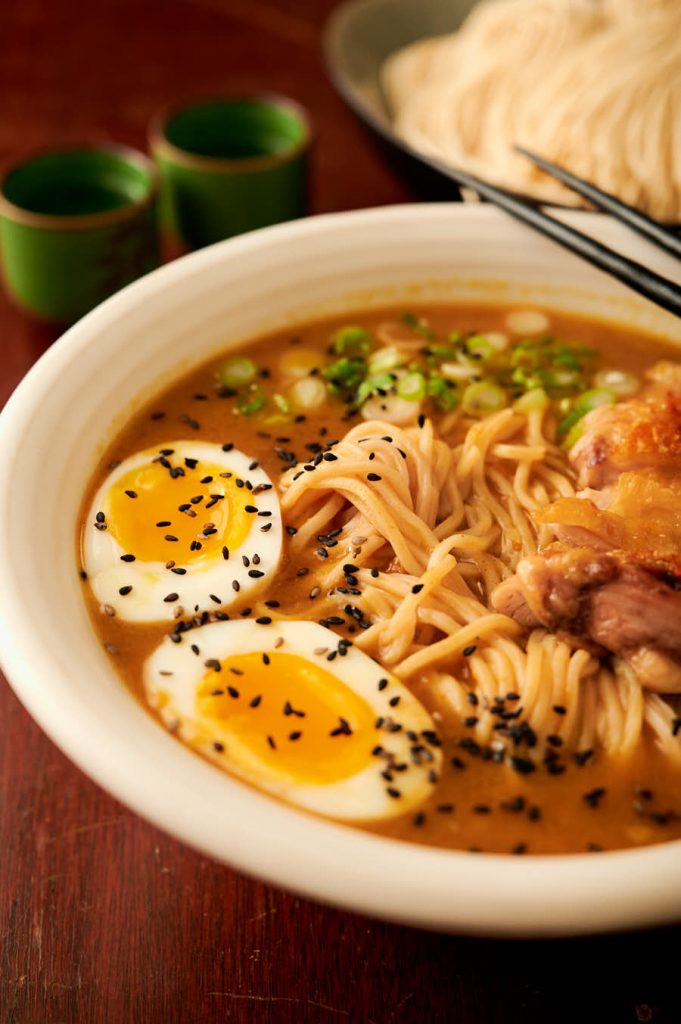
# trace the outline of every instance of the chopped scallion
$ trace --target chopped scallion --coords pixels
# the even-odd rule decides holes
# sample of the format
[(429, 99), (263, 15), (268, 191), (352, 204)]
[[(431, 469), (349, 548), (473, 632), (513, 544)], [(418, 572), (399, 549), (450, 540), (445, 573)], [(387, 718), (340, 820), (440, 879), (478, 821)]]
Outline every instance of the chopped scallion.
[(251, 383), (255, 379), (257, 372), (256, 364), (250, 358), (243, 356), (234, 356), (225, 360), (217, 367), (216, 376), (220, 384), (228, 388), (240, 388)]
[(262, 409), (265, 404), (265, 395), (257, 385), (253, 385), (240, 396), (237, 405), (238, 411), (245, 415), (252, 415)]
[(334, 334), (332, 342), (334, 351), (339, 355), (350, 356), (365, 356), (371, 351), (373, 344), (371, 336), (367, 330), (357, 325), (349, 325), (340, 329)]
[(400, 378), (397, 384), (397, 393), (399, 397), (412, 401), (418, 401), (425, 397), (426, 391), (426, 383), (422, 373), (412, 372), (406, 374)]
[(470, 384), (464, 391), (462, 399), (462, 408), (468, 415), (483, 415), (500, 410), (506, 405), (506, 395), (503, 390), (491, 381), (485, 380)]

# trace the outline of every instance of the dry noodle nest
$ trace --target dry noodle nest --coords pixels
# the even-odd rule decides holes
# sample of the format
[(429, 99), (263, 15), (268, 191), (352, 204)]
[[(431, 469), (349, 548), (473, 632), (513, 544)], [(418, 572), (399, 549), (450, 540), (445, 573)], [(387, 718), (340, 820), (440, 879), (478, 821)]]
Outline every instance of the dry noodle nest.
[[(437, 714), (445, 733), (456, 734), (464, 717), (476, 710), (477, 723), (466, 733), (477, 743), (501, 747), (517, 737), (518, 727), (575, 751), (599, 747), (610, 754), (626, 754), (649, 735), (667, 755), (681, 763), (681, 737), (673, 735), (674, 710), (657, 695), (646, 691), (620, 663), (609, 669), (590, 653), (538, 628), (528, 636), (512, 619), (491, 609), (488, 598), (496, 583), (513, 573), (520, 558), (535, 553), (542, 539), (531, 514), (558, 497), (574, 495), (573, 480), (563, 452), (553, 443), (551, 418), (539, 410), (523, 414), (507, 408), (478, 422), (467, 419), (458, 411), (443, 417), (437, 428), (430, 419), (404, 429), (378, 420), (357, 425), (307, 472), (298, 467), (283, 475), (281, 505), (287, 523), (297, 529), (291, 543), (296, 560), (312, 555), (311, 592), (321, 596), (314, 613), (348, 611), (360, 625), (353, 642), (411, 685), (421, 700)], [(341, 526), (342, 532), (330, 558), (316, 558), (317, 538)], [(516, 731), (499, 729), (498, 718), (483, 712), (508, 701)], [(356, 587), (342, 586), (348, 561)], [(310, 617), (308, 607), (293, 610), (294, 617)]]
[(573, 193), (538, 170), (512, 150), (516, 142), (529, 147), (662, 220), (681, 220), (681, 4), (676, 0), (488, 0), (477, 5), (458, 33), (418, 42), (390, 57), (381, 77), (398, 132), (412, 146), (501, 185), (552, 202), (573, 205), (583, 202)]

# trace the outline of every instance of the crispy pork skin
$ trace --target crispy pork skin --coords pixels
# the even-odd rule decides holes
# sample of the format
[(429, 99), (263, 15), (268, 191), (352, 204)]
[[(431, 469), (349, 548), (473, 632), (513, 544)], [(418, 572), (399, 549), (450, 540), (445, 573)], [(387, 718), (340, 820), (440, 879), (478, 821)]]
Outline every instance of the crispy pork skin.
[(602, 406), (589, 412), (583, 419), (583, 434), (570, 450), (570, 460), (577, 471), (580, 486), (599, 489), (615, 482), (623, 472), (650, 469), (665, 472), (673, 471), (681, 462), (681, 398), (677, 394), (669, 392), (661, 395), (657, 401), (634, 399), (609, 406)]

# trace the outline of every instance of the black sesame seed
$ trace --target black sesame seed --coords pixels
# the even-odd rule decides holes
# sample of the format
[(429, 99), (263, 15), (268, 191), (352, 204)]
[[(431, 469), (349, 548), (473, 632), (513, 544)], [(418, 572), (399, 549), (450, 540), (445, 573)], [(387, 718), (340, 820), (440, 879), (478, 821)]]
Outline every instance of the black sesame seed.
[(179, 595), (175, 592), (171, 592), (162, 599), (166, 603), (171, 603), (176, 601), (179, 599)]
[(221, 753), (225, 750), (224, 746), (221, 742), (217, 741), (213, 741), (213, 747), (216, 752)]
[(296, 741), (302, 736), (302, 732), (300, 731), (294, 731), (289, 734), (288, 739), (291, 741)]
[(118, 592), (121, 596), (125, 596), (131, 593), (133, 589), (132, 585), (127, 585), (120, 588)]
[(583, 751), (575, 752), (572, 756), (573, 761), (580, 767), (583, 767), (589, 760), (593, 755), (593, 749), (587, 749)]
[(472, 727), (478, 724), (479, 720), (477, 716), (468, 716), (462, 720), (465, 727)]
[(606, 792), (605, 787), (596, 787), (583, 795), (583, 800), (589, 807), (596, 808), (599, 806), (600, 801)]
[(411, 591), (412, 594), (417, 594), (421, 592), (423, 590), (424, 584), (420, 583), (412, 586)]
[(535, 771), (536, 769), (534, 762), (527, 758), (514, 756), (510, 758), (511, 767), (520, 774), (529, 774)]
[(178, 542), (178, 537), (170, 534), (166, 534), (164, 537), (165, 540), (169, 542)]
[(464, 657), (468, 657), (472, 655), (476, 650), (476, 645), (469, 645), (463, 649), (462, 653)]
[(262, 578), (265, 574), (263, 571), (255, 569), (250, 569), (248, 572), (248, 576), (255, 579), (258, 578)]
[(278, 748), (276, 748), (276, 743), (274, 739), (271, 735), (267, 735), (267, 741), (270, 748), (274, 750)]
[(489, 805), (483, 804), (477, 804), (472, 807), (473, 812), (480, 815), (486, 815), (492, 813), (492, 809)]
[(401, 791), (394, 787), (387, 787), (386, 791), (389, 796), (394, 799), (397, 799), (401, 797)]
[(381, 476), (373, 472), (368, 474), (367, 475), (367, 480), (373, 482), (377, 482), (381, 480)]
[(228, 560), (230, 556), (230, 554), (229, 550), (227, 546), (223, 546), (222, 551), (222, 555), (224, 560)]
[(272, 620), (270, 616), (261, 616), (255, 619), (255, 621), (258, 624), (264, 625), (271, 624)]
[(127, 563), (131, 563), (135, 561), (136, 559), (134, 555), (132, 554), (125, 554), (119, 557), (121, 558), (119, 559)]
[(552, 709), (556, 714), (563, 715), (567, 714), (567, 709), (562, 705), (553, 705)]
[(232, 686), (228, 686), (227, 689), (228, 694), (234, 699), (238, 699), (240, 696), (239, 690)]

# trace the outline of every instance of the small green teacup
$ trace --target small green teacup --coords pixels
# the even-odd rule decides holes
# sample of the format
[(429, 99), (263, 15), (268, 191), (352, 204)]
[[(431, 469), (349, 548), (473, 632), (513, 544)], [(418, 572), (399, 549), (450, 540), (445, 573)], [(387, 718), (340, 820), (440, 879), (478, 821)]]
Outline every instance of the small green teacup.
[(43, 153), (11, 167), (0, 179), (0, 237), (5, 282), (9, 293), (21, 307), (41, 319), (60, 324), (70, 324), (120, 288), (158, 265), (158, 245), (156, 215), (157, 175), (155, 166), (145, 155), (119, 145), (96, 145)]
[(289, 99), (264, 95), (210, 100), (158, 115), (150, 129), (150, 147), (161, 171), (161, 223), (167, 231), (186, 246), (196, 248), (257, 228), (302, 216), (306, 207), (307, 155), (311, 138), (308, 117), (299, 105)]

